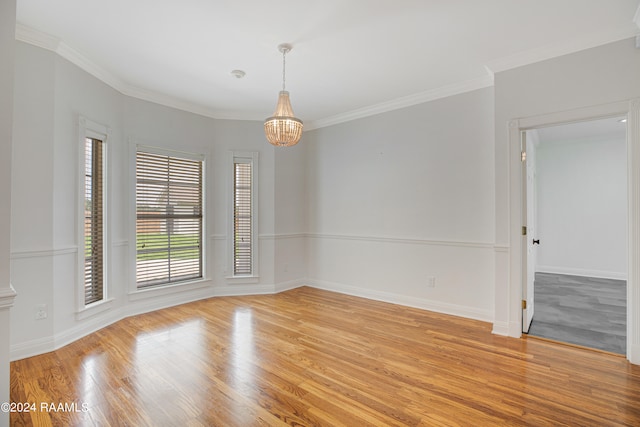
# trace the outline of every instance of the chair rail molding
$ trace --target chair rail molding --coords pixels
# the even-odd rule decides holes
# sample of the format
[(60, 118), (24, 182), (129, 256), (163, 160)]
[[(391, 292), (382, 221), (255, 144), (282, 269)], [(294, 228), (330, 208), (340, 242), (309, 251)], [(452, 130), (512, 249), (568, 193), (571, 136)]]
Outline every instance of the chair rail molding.
[(0, 290), (0, 309), (7, 309), (13, 306), (14, 301), (17, 293), (11, 284), (9, 287), (4, 289)]

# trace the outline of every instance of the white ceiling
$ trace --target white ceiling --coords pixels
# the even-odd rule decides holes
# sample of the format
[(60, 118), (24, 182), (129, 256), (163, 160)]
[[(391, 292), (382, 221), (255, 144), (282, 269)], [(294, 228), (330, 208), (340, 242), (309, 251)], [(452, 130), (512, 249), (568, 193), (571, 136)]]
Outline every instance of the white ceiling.
[[(261, 120), (272, 114), (281, 85), (282, 57), (276, 46), (285, 41), (295, 46), (287, 57), (287, 84), (295, 114), (305, 122), (305, 128), (317, 127), (491, 85), (494, 72), (638, 35), (640, 30), (634, 22), (640, 0), (222, 0), (17, 0), (17, 38), (54, 50), (126, 94), (218, 118), (253, 119)], [(233, 69), (243, 69), (247, 76), (240, 80), (229, 75)]]

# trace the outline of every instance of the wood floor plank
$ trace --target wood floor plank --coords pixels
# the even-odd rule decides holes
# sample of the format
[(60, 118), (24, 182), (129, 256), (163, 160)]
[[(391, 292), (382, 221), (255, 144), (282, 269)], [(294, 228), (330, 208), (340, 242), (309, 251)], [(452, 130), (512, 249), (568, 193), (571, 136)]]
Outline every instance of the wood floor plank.
[(494, 335), (486, 323), (304, 287), (274, 295), (214, 298), (124, 319), (59, 350), (11, 363), (11, 399), (16, 402), (75, 404), (80, 410), (10, 414), (12, 425), (19, 426), (286, 426), (503, 426), (535, 425), (640, 426), (640, 367), (629, 364), (623, 357), (529, 338), (513, 339)]

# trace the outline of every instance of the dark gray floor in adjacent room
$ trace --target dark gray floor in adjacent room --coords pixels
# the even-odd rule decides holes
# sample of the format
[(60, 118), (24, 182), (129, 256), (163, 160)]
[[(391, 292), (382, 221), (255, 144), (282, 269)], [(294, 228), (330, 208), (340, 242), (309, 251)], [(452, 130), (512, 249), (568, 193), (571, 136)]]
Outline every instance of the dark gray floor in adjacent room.
[(534, 291), (534, 316), (528, 335), (537, 336), (626, 355), (626, 281), (546, 273), (536, 273)]

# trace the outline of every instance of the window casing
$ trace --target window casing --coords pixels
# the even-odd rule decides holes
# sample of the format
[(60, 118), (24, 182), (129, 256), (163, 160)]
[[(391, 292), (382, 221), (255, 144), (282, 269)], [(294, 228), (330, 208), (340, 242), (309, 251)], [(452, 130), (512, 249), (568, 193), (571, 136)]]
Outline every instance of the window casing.
[(231, 227), (231, 264), (230, 269), (233, 278), (256, 278), (258, 274), (258, 243), (256, 238), (257, 234), (257, 184), (258, 154), (254, 152), (233, 152), (231, 158), (232, 175), (231, 186), (231, 213), (230, 217)]
[(105, 187), (105, 155), (104, 142), (96, 138), (86, 137), (84, 147), (84, 231), (83, 235), (84, 263), (84, 306), (104, 300), (104, 287), (105, 270), (104, 265), (105, 241), (104, 237), (105, 197), (104, 191)]
[(81, 319), (109, 308), (109, 294), (110, 248), (109, 229), (108, 154), (109, 128), (89, 120), (82, 116), (78, 116), (77, 206), (76, 223), (77, 248), (76, 315)]
[(156, 150), (140, 148), (136, 152), (136, 286), (138, 290), (196, 280), (203, 278), (203, 185), (204, 163), (203, 158), (180, 153), (163, 153)]

